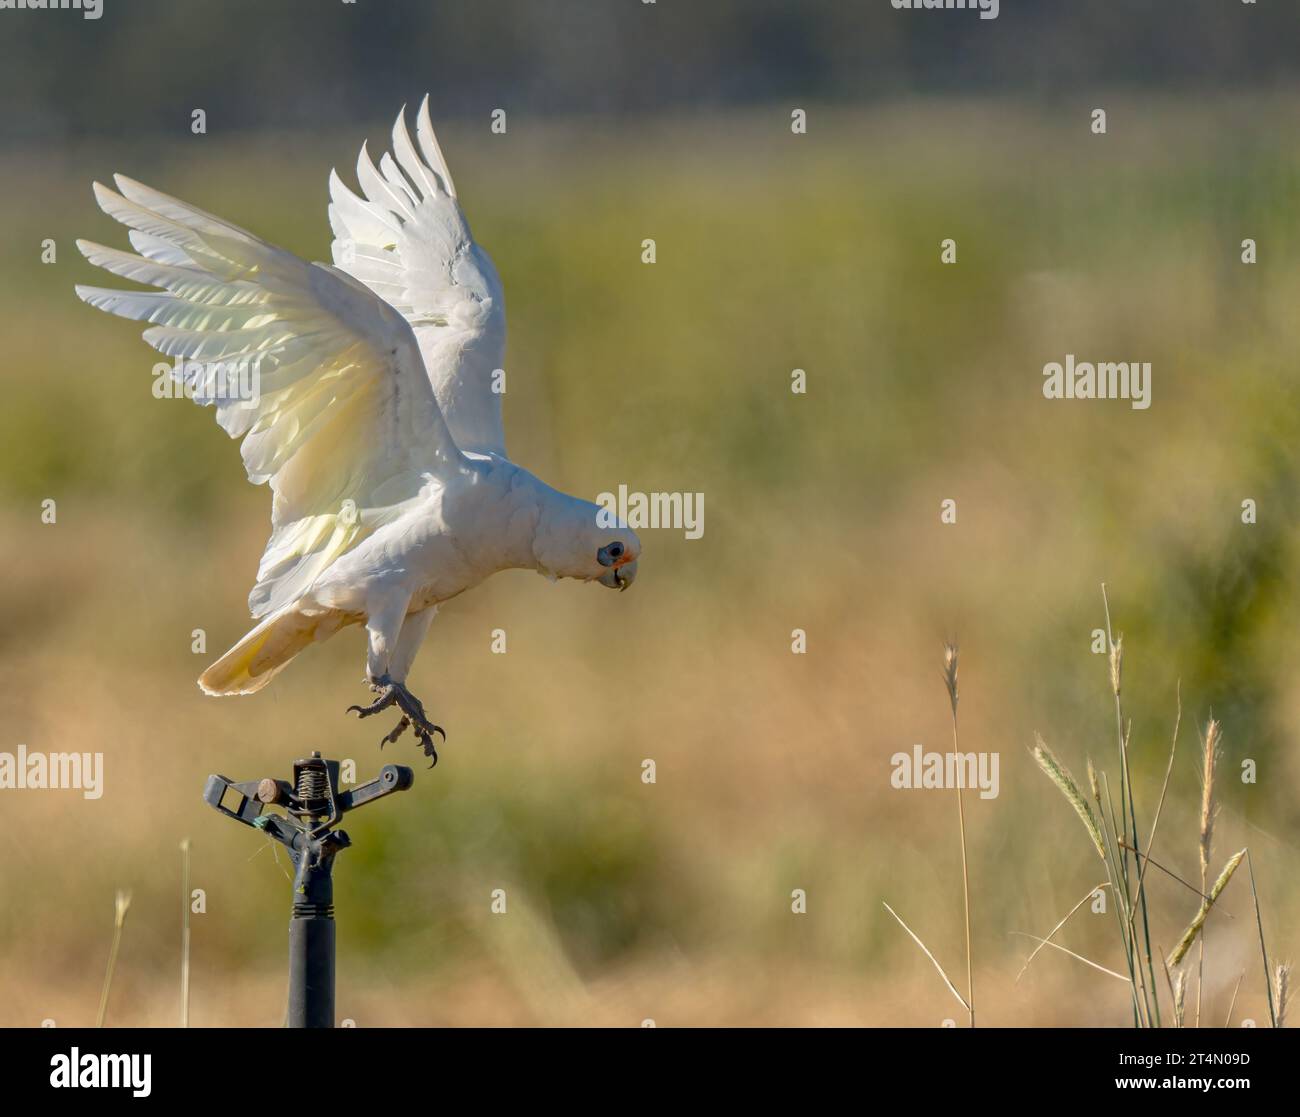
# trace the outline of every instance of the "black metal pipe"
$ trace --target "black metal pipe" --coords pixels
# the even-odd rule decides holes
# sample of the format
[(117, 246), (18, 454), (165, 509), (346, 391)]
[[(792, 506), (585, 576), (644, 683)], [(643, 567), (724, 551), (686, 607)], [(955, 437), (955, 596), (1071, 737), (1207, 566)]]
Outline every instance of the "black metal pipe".
[(332, 914), (306, 913), (299, 912), (304, 905), (295, 904), (289, 930), (290, 978), (288, 1025), (294, 1028), (329, 1028), (334, 1026), (336, 926)]
[(288, 1026), (299, 1028), (333, 1028), (335, 1021), (336, 925), (334, 917), (332, 872), (335, 849), (331, 834), (322, 842), (302, 834), (295, 843), (297, 870), (294, 881), (294, 899), (289, 929), (289, 993)]

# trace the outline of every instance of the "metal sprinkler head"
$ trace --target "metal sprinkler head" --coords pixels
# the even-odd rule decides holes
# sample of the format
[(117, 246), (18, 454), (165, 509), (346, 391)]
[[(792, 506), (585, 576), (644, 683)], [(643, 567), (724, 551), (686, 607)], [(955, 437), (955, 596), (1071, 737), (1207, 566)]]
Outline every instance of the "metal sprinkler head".
[[(334, 856), (352, 843), (345, 831), (335, 829), (346, 812), (413, 785), (411, 768), (386, 764), (377, 778), (348, 791), (339, 791), (339, 762), (323, 759), (319, 750), (293, 764), (293, 782), (268, 778), (237, 783), (221, 775), (209, 775), (203, 800), (224, 815), (259, 830), (286, 847), (295, 869), (290, 935), (289, 1027), (334, 1027), (335, 945), (332, 874)], [(272, 805), (283, 807), (287, 814), (264, 813)]]

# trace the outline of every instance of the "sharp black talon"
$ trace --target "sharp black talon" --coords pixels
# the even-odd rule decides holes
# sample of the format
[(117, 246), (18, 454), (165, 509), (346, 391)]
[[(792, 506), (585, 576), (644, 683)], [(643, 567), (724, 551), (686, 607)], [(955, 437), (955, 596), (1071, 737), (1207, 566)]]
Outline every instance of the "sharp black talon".
[(438, 763), (438, 756), (432, 740), (431, 734), (426, 730), (422, 728), (417, 729), (417, 735), (421, 743), (423, 753), (432, 760), (429, 766), (431, 769)]
[(410, 719), (404, 716), (390, 733), (386, 734), (380, 741), (379, 746), (382, 749), (386, 744), (396, 742), (402, 734), (410, 725)]

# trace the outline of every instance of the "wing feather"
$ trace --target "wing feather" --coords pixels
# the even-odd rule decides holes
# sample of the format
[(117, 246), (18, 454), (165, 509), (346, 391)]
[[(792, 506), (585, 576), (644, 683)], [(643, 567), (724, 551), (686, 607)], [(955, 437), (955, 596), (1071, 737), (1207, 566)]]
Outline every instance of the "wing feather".
[[(81, 240), (77, 244), (88, 260), (112, 274), (162, 290), (124, 291), (79, 285), (76, 293), (92, 307), (149, 325), (143, 339), (178, 363), (172, 373), (198, 403), (214, 406), (220, 426), (241, 442), (241, 453), (250, 481), (269, 484), (273, 493), (272, 532), (249, 603), (257, 617), (298, 599), (331, 564), (432, 485), (440, 484), (465, 463), (441, 413), (410, 324), (366, 285), (334, 266), (308, 263), (205, 211), (119, 175), (116, 191), (96, 183), (95, 195), (104, 211), (128, 227), (136, 255)], [(381, 181), (384, 217), (356, 198), (368, 230), (400, 229), (402, 218), (398, 189)]]
[(497, 272), (487, 254), (474, 242), (430, 121), (426, 96), (416, 116), (416, 142), (412, 142), (403, 108), (392, 130), (392, 154), (384, 153), (377, 168), (363, 145), (356, 169), (362, 196), (349, 189), (333, 171), (330, 177), (330, 224), (334, 233), (333, 256), (336, 265), (360, 281), (400, 312), (412, 326), (436, 398), (452, 435), (461, 449), (505, 455), (500, 396), (493, 373), (504, 364), (505, 330), (504, 295)]

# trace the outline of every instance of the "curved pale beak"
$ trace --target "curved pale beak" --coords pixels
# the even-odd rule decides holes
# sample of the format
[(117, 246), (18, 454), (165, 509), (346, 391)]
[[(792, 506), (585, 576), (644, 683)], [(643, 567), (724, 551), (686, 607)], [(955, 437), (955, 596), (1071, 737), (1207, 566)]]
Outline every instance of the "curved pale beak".
[(633, 560), (607, 571), (597, 580), (604, 586), (624, 590), (629, 587), (636, 578), (637, 561)]

